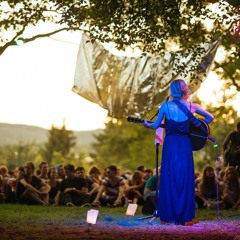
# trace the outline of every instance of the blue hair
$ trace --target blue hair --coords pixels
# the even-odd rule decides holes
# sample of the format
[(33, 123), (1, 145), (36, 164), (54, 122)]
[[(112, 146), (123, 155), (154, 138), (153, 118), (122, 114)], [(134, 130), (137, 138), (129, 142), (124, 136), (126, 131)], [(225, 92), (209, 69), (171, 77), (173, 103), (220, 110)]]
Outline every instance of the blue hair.
[(170, 93), (173, 98), (180, 98), (187, 94), (189, 91), (190, 93), (190, 91), (187, 85), (184, 80), (178, 79), (174, 80), (170, 85)]

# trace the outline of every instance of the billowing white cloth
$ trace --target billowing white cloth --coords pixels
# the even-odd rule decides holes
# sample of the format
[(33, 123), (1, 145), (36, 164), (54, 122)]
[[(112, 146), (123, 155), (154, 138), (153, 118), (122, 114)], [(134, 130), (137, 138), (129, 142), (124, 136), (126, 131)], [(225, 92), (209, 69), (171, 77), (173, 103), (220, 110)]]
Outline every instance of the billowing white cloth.
[[(172, 80), (180, 78), (185, 80), (194, 93), (205, 79), (215, 56), (219, 42), (205, 43), (194, 47), (202, 50), (195, 56), (193, 51), (189, 49), (185, 51), (166, 53), (164, 55), (131, 57), (122, 56), (118, 56), (112, 53), (96, 41), (93, 44), (87, 34), (83, 34), (80, 45), (78, 55), (75, 72), (74, 85), (72, 90), (81, 96), (93, 102), (98, 104), (103, 108), (108, 110), (108, 115), (113, 117), (120, 118), (130, 115), (138, 114), (142, 115), (159, 106), (164, 99), (168, 96), (169, 86)], [(177, 70), (177, 66), (182, 65), (184, 70)]]

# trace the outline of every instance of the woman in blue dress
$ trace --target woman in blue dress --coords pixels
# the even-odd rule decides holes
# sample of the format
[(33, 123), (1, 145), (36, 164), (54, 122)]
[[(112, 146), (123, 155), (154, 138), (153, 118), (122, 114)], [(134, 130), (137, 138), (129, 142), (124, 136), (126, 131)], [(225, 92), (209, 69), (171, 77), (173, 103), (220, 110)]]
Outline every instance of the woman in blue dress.
[(196, 113), (204, 117), (204, 121), (208, 124), (214, 119), (213, 115), (203, 109), (197, 104), (188, 101), (190, 91), (184, 80), (178, 79), (172, 82), (170, 86), (170, 100), (163, 103), (159, 110), (158, 116), (155, 122), (149, 123), (146, 119), (143, 123), (145, 127), (156, 129), (159, 127), (163, 119), (165, 119), (165, 130), (166, 134), (163, 145), (161, 166), (159, 195), (158, 200), (158, 207), (157, 212), (162, 222), (166, 222), (185, 225), (187, 223), (192, 221), (195, 217), (195, 195), (194, 172), (194, 165), (192, 148), (192, 144), (189, 135), (189, 127), (190, 121), (187, 116), (177, 105), (173, 100), (178, 100), (183, 105), (189, 109), (192, 113)]

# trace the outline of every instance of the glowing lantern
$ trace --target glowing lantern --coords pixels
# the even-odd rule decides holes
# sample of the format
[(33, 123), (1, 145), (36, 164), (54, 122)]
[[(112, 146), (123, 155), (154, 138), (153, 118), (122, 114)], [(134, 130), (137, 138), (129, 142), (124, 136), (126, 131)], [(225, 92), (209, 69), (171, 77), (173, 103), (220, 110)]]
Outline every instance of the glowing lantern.
[(129, 204), (126, 212), (126, 215), (133, 216), (134, 216), (135, 213), (137, 209), (137, 207), (139, 205), (135, 204)]
[(240, 6), (240, 1), (238, 0), (227, 0), (227, 2), (231, 5), (235, 7)]
[(88, 209), (87, 216), (87, 222), (92, 224), (96, 224), (96, 222), (98, 215), (99, 211), (97, 210), (90, 209), (89, 211)]

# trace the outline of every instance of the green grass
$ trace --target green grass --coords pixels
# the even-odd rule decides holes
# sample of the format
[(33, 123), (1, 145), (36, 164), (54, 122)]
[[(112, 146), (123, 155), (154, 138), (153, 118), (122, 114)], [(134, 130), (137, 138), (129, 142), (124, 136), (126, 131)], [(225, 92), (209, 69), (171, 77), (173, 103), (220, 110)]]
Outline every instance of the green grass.
[[(6, 240), (10, 239), (15, 240), (57, 240), (92, 240), (94, 239), (115, 240), (119, 238), (123, 239), (136, 239), (134, 238), (137, 233), (142, 237), (137, 239), (172, 239), (170, 238), (165, 238), (164, 234), (168, 235), (172, 233), (164, 233), (161, 227), (159, 229), (163, 235), (163, 238), (155, 238), (154, 231), (141, 231), (141, 227), (147, 226), (149, 220), (138, 221), (145, 216), (141, 214), (141, 207), (139, 206), (134, 217), (126, 216), (126, 208), (120, 207), (120, 208), (98, 207), (99, 213), (96, 225), (87, 224), (86, 220), (87, 212), (89, 208), (57, 206), (33, 206), (9, 204), (0, 204), (0, 240)], [(218, 220), (217, 210), (197, 209), (196, 212), (196, 220), (200, 221), (213, 220)], [(223, 210), (219, 213), (221, 214), (221, 219), (240, 219), (240, 212), (231, 210)], [(190, 239), (199, 239), (197, 235)], [(184, 237), (188, 233), (191, 237), (191, 232), (184, 233)], [(129, 232), (128, 230), (128, 226), (133, 226)], [(124, 231), (121, 230), (122, 226), (126, 226)], [(211, 238), (213, 240), (211, 230), (210, 232)], [(158, 224), (157, 218), (154, 223)], [(181, 239), (183, 238), (173, 238), (173, 239)], [(185, 227), (181, 230), (185, 231)], [(215, 238), (219, 240), (223, 238)], [(228, 232), (223, 233), (228, 235)], [(210, 239), (205, 237), (204, 239)]]
[[(0, 223), (9, 224), (21, 223), (24, 224), (58, 224), (56, 225), (67, 224), (75, 220), (81, 221), (85, 221), (88, 209), (90, 208), (55, 206), (45, 206), (47, 207), (39, 206), (32, 206), (9, 204), (0, 204)], [(125, 216), (126, 208), (121, 207), (117, 208), (99, 207), (99, 218), (103, 219), (108, 216), (113, 216), (117, 217)], [(218, 219), (218, 215), (216, 210), (212, 209), (211, 210), (205, 209), (196, 209), (196, 219), (201, 221), (208, 220), (213, 220)], [(228, 210), (220, 210), (220, 214), (222, 219), (236, 217), (240, 216), (240, 211), (232, 210)], [(141, 212), (141, 206), (139, 206), (135, 215), (137, 217), (144, 217)]]
[[(0, 223), (18, 223), (20, 222), (26, 224), (30, 223), (32, 224), (36, 223), (37, 224), (49, 224), (54, 222), (54, 224), (66, 224), (74, 220), (85, 221), (89, 208), (74, 207), (56, 206), (33, 206), (9, 204), (0, 204)], [(98, 208), (99, 212), (99, 215), (103, 218), (109, 215), (119, 217), (125, 214), (127, 208), (113, 208), (102, 207)], [(140, 207), (137, 211), (137, 214), (140, 215), (141, 210)]]

